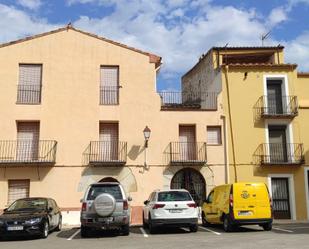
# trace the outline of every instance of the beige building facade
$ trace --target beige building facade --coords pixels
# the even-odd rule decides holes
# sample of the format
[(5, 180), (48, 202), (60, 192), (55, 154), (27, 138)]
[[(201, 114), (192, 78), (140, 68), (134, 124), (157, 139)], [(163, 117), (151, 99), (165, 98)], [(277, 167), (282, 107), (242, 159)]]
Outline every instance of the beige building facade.
[[(0, 209), (3, 209), (15, 199), (28, 196), (44, 196), (54, 198), (63, 211), (65, 223), (79, 223), (80, 200), (89, 184), (100, 181), (119, 181), (133, 199), (131, 203), (133, 224), (140, 221), (143, 202), (154, 189), (185, 188), (189, 190), (197, 202), (201, 202), (213, 186), (225, 183), (227, 179), (227, 164), (223, 107), (221, 103), (223, 96), (214, 89), (197, 93), (183, 90), (182, 92), (156, 92), (156, 79), (161, 63), (160, 57), (68, 26), (51, 32), (0, 45), (0, 115), (1, 119), (0, 136)], [(152, 130), (146, 147), (143, 131), (147, 125)]]
[(182, 77), (182, 88), (195, 92), (199, 91), (200, 85), (206, 91), (218, 90), (222, 97), (223, 115), (226, 121), (229, 174), (229, 182), (239, 182), (250, 181), (266, 183), (272, 196), (274, 215), (275, 219), (309, 220), (309, 214), (309, 166), (309, 137), (308, 133), (309, 113), (309, 74), (298, 72), (296, 64), (288, 64), (284, 62), (284, 49), (281, 45), (276, 47), (214, 47), (201, 57), (200, 61), (187, 73)]

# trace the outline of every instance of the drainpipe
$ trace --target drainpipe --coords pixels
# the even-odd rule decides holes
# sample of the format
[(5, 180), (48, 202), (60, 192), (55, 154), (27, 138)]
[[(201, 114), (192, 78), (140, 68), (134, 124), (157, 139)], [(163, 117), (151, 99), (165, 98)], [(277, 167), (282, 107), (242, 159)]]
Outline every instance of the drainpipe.
[(228, 65), (225, 65), (225, 69), (224, 71), (226, 84), (227, 94), (228, 107), (229, 121), (230, 132), (231, 136), (231, 140), (233, 160), (233, 165), (235, 178), (235, 182), (237, 182), (238, 179), (237, 178), (236, 160), (235, 148), (234, 143), (234, 138), (233, 127), (231, 109), (230, 96), (229, 87), (228, 72), (229, 68)]
[(228, 143), (228, 138), (226, 122), (226, 117), (225, 115), (221, 115), (221, 117), (223, 124), (223, 125), (224, 145), (224, 156), (225, 174), (225, 184), (228, 184), (229, 182), (229, 171), (228, 164), (229, 166), (228, 151), (228, 147), (227, 149)]

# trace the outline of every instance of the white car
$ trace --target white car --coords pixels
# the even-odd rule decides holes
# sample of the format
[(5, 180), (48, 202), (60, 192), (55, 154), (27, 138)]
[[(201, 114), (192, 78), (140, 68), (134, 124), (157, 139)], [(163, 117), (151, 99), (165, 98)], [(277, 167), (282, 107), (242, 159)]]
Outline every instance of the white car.
[(143, 224), (144, 228), (148, 227), (150, 233), (153, 233), (155, 228), (159, 226), (170, 226), (185, 227), (189, 227), (191, 232), (196, 232), (198, 228), (198, 208), (196, 204), (187, 190), (181, 189), (177, 189), (173, 190), (168, 190), (162, 191), (158, 190), (151, 193), (148, 199), (144, 202), (145, 206), (143, 209)]

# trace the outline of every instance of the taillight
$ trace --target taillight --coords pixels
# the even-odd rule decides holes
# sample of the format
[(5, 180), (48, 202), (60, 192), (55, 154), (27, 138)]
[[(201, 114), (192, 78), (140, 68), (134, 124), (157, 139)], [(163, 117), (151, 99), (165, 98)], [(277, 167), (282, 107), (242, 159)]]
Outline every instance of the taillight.
[(82, 204), (82, 211), (86, 211), (87, 209), (87, 204), (88, 203), (84, 202)]
[(123, 202), (123, 210), (128, 210), (128, 201), (126, 200), (124, 201)]
[(232, 208), (233, 206), (233, 194), (230, 194), (229, 199), (229, 203)]
[(190, 207), (196, 208), (197, 207), (196, 203), (188, 203), (187, 206)]
[(157, 209), (162, 208), (166, 205), (164, 204), (154, 204), (153, 209)]

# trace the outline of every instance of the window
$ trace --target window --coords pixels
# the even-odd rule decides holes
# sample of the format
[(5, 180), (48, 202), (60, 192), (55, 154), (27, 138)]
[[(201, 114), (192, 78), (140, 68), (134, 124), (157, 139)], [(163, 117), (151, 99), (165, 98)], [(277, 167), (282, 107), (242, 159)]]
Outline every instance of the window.
[(213, 201), (214, 191), (213, 191), (208, 195), (207, 202), (208, 203), (212, 203)]
[(119, 67), (117, 66), (102, 66), (100, 70), (100, 104), (103, 105), (118, 105), (119, 103)]
[(17, 125), (17, 160), (20, 161), (27, 161), (38, 160), (39, 154), (39, 131), (40, 123), (38, 122), (18, 122)]
[(30, 182), (30, 180), (26, 179), (28, 180), (9, 180), (8, 183), (8, 204), (10, 204), (17, 200), (17, 199), (30, 197), (29, 196)]
[(41, 96), (42, 74), (42, 65), (28, 64), (20, 64), (19, 67), (19, 78), (17, 96), (17, 103), (20, 104), (40, 104), (41, 102)]
[(160, 192), (158, 195), (158, 201), (161, 202), (167, 202), (172, 201), (170, 202), (179, 201), (192, 201), (192, 199), (189, 193), (188, 192), (178, 191), (169, 191), (165, 192)]
[(214, 127), (208, 126), (207, 129), (207, 143), (210, 145), (220, 145), (222, 144), (221, 135), (221, 127), (219, 126), (212, 126)]

